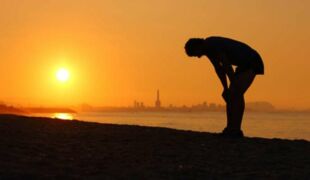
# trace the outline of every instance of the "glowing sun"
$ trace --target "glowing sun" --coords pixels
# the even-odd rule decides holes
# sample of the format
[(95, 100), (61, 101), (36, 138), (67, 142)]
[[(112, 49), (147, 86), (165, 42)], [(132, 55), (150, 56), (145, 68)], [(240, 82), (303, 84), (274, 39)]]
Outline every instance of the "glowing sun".
[(61, 82), (65, 82), (69, 80), (69, 75), (70, 75), (68, 70), (64, 68), (59, 68), (61, 69), (57, 70), (56, 75), (57, 80)]

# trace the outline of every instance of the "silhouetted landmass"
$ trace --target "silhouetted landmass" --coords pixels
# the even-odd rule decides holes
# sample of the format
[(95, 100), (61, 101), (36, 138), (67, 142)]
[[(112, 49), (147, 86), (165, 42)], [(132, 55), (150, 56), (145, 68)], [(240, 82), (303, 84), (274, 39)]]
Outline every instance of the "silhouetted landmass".
[(59, 108), (41, 107), (35, 107), (27, 108), (19, 107), (19, 108), (9, 105), (4, 104), (0, 104), (0, 114), (8, 114), (25, 115), (35, 113), (71, 113), (75, 113), (77, 112), (69, 108)]
[(27, 113), (23, 110), (12, 106), (10, 106), (4, 104), (0, 104), (0, 114), (25, 114)]
[(220, 137), (217, 134), (148, 127), (91, 123), (76, 121), (67, 121), (45, 118), (38, 118), (7, 115), (0, 115), (0, 122), (0, 179), (92, 179), (308, 179), (310, 175), (310, 142), (303, 140), (290, 140), (255, 138), (233, 139)]
[(43, 107), (37, 107), (33, 108), (23, 108), (23, 110), (29, 113), (75, 113), (77, 112), (73, 110), (68, 108), (53, 108), (45, 107), (47, 108)]
[(253, 111), (268, 112), (272, 112), (276, 111), (276, 109), (271, 103), (264, 101), (261, 101), (257, 102), (250, 102), (246, 103), (246, 110), (249, 111)]

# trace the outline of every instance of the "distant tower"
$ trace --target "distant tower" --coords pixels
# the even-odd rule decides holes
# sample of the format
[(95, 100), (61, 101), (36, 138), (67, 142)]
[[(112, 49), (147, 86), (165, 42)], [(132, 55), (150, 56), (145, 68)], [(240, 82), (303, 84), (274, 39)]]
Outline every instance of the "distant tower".
[(157, 91), (157, 100), (155, 102), (155, 106), (156, 108), (160, 108), (161, 106), (160, 98), (159, 91), (158, 89)]

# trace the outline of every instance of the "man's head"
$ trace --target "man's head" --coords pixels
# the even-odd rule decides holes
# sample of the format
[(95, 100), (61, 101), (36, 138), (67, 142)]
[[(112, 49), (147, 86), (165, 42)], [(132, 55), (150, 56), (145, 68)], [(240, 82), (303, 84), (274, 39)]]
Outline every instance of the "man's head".
[(203, 49), (204, 39), (198, 38), (192, 38), (190, 39), (189, 39), (185, 45), (185, 50), (187, 55), (190, 56), (195, 56), (200, 58), (203, 54), (204, 56)]

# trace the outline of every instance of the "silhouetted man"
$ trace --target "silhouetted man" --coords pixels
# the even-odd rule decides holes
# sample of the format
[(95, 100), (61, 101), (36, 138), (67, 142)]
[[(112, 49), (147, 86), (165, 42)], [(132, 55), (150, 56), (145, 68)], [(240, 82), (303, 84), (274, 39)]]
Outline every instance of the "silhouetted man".
[[(218, 76), (224, 88), (222, 96), (226, 103), (227, 121), (227, 127), (223, 130), (222, 135), (232, 137), (243, 137), (243, 133), (241, 129), (241, 125), (245, 106), (244, 95), (247, 90), (252, 83), (256, 75), (260, 74), (264, 74), (264, 67), (263, 62), (259, 54), (254, 49), (243, 43), (232, 39), (221, 37), (209, 37), (205, 39), (195, 38), (189, 39), (185, 46), (185, 49), (188, 56), (200, 57), (204, 55), (207, 56), (213, 65)], [(226, 77), (228, 77), (230, 84), (228, 85)], [(236, 66), (235, 72), (232, 66)]]

